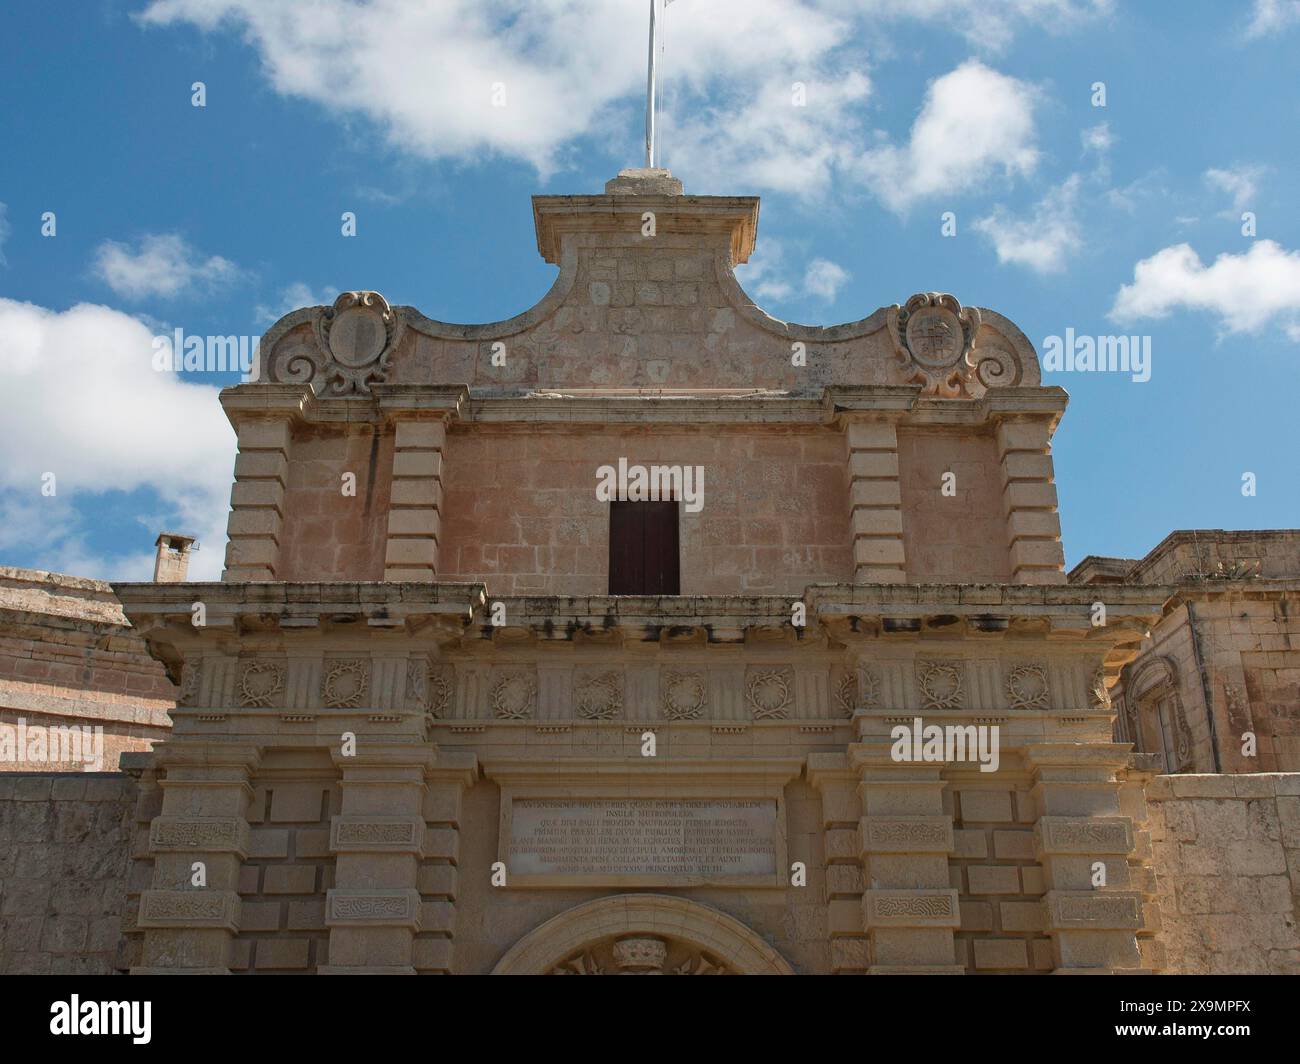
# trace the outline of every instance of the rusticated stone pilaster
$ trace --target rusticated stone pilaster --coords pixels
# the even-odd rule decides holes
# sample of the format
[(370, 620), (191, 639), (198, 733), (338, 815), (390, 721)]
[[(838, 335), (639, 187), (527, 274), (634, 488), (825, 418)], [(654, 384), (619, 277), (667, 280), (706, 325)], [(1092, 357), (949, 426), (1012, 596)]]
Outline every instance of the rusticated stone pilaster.
[(1116, 775), (1128, 762), (1126, 747), (1114, 744), (1053, 743), (1027, 746), (1026, 763), (1035, 781), (1030, 795), (1035, 805), (1034, 850), (1044, 876), (1046, 931), (1052, 942), (1056, 974), (1108, 973), (1143, 970), (1136, 934), (1143, 926), (1143, 896), (1132, 881), (1132, 870), (1142, 863), (1133, 859), (1138, 846), (1131, 817), (1121, 815), (1121, 784)]
[(862, 817), (859, 823), (859, 845), (866, 886), (862, 901), (863, 923), (871, 943), (871, 974), (962, 974), (965, 969), (955, 964), (954, 930), (960, 925), (958, 894), (950, 885), (948, 858), (953, 848), (953, 822), (943, 803), (944, 782), (938, 765), (895, 763), (889, 759), (888, 747), (860, 744), (849, 750), (859, 774)]
[(150, 823), (148, 850), (153, 862), (152, 884), (140, 897), (137, 925), (143, 936), (140, 964), (132, 968), (133, 973), (229, 974), (233, 938), (239, 927), (240, 902), (238, 894), (239, 871), (249, 849), (248, 805), (254, 793), (248, 778), (261, 757), (257, 747), (173, 739), (154, 750), (155, 764), (166, 775), (161, 779), (162, 809)]
[(331, 822), (330, 847), (335, 855), (335, 886), (327, 893), (325, 923), (330, 930), (329, 965), (320, 967), (321, 974), (414, 974), (413, 938), (421, 923), (422, 909), (418, 886), (418, 869), (425, 850), (426, 832), (422, 809), (425, 793), (425, 776), (436, 755), (432, 748), (398, 743), (379, 743), (369, 741), (353, 757), (335, 752), (334, 761), (341, 771), (342, 811)]

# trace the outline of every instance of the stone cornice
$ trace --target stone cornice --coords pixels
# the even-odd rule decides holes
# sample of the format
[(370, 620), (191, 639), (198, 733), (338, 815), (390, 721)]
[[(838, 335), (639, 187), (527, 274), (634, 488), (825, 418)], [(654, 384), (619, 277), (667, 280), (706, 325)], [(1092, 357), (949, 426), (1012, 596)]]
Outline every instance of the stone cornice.
[(614, 233), (639, 234), (645, 212), (654, 213), (657, 234), (717, 235), (727, 240), (733, 263), (746, 263), (754, 247), (759, 213), (758, 197), (650, 195), (539, 195), (532, 198), (538, 250), (545, 261), (558, 264), (565, 234)]
[[(209, 632), (214, 636), (300, 631), (328, 632), (354, 643), (368, 630), (413, 634), (431, 625), (453, 639), (490, 641), (502, 648), (542, 643), (626, 644), (655, 642), (665, 646), (723, 644), (824, 646), (827, 635), (840, 642), (880, 638), (893, 639), (1017, 636), (1084, 641), (1112, 646), (1136, 643), (1159, 617), (1172, 589), (1162, 586), (1094, 586), (990, 584), (814, 584), (804, 592), (807, 626), (792, 626), (793, 598), (777, 596), (574, 597), (490, 597), (482, 584), (340, 583), (238, 583), (114, 584), (130, 623), (148, 639), (167, 628), (171, 640), (193, 643)], [(194, 602), (204, 604), (207, 625), (196, 629), (190, 621)], [(504, 605), (506, 625), (490, 624), (489, 602)], [(1106, 624), (1094, 627), (1091, 614), (1098, 601), (1106, 606)]]
[(373, 385), (370, 397), (320, 397), (306, 384), (256, 384), (223, 389), (220, 398), (231, 424), (266, 417), (287, 419), (297, 425), (378, 425), (400, 419), (436, 419), (475, 424), (584, 425), (636, 424), (641, 425), (833, 425), (855, 417), (885, 417), (907, 426), (973, 428), (1016, 417), (1047, 418), (1053, 431), (1069, 400), (1065, 391), (1057, 387), (992, 389), (976, 400), (922, 398), (918, 386), (834, 386), (805, 392), (735, 389), (564, 389), (531, 391), (472, 389), (464, 385)]
[[(482, 584), (351, 582), (315, 583), (241, 582), (237, 583), (120, 583), (112, 585), (132, 626), (146, 632), (150, 627), (169, 626), (201, 635), (204, 628), (226, 632), (329, 627), (352, 630), (360, 622), (373, 629), (417, 629), (430, 622), (457, 627), (467, 625), (482, 611), (486, 592)], [(193, 604), (202, 602), (206, 615), (203, 628), (195, 628), (191, 622)]]

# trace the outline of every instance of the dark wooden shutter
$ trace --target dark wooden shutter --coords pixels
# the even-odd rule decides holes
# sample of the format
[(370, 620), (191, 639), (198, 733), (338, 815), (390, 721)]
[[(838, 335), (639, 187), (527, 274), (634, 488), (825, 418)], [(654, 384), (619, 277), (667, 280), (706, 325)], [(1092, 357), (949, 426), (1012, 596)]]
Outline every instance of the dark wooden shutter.
[(609, 594), (614, 595), (680, 595), (678, 502), (640, 502), (614, 501), (610, 505)]

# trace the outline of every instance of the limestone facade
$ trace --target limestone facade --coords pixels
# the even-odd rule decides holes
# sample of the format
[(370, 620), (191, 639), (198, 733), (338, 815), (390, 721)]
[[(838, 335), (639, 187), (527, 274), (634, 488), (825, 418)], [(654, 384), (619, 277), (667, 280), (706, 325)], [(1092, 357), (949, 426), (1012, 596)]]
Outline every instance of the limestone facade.
[[(1169, 968), (1146, 791), (1152, 767), (1114, 737), (1113, 691), (1165, 614), (1173, 588), (1158, 581), (1067, 582), (1050, 447), (1067, 395), (1041, 383), (1034, 348), (1007, 318), (940, 293), (918, 293), (849, 324), (819, 329), (779, 322), (752, 305), (732, 273), (755, 244), (757, 199), (686, 196), (667, 173), (624, 172), (601, 195), (534, 198), (539, 253), (560, 269), (552, 291), (532, 310), (491, 326), (442, 324), (364, 290), (285, 316), (263, 339), (260, 378), (221, 393), (239, 440), (224, 580), (114, 585), (126, 618), (178, 691), (171, 734), (149, 753), (127, 754), (133, 842), (123, 884), (121, 968), (146, 973), (952, 974), (1147, 971)], [(678, 513), (679, 595), (609, 595), (612, 504), (598, 492), (602, 467), (659, 467)], [(933, 756), (896, 736), (922, 723), (961, 743)], [(1277, 935), (1261, 963), (1285, 967), (1287, 946)], [(1280, 833), (1285, 791), (1270, 783)]]

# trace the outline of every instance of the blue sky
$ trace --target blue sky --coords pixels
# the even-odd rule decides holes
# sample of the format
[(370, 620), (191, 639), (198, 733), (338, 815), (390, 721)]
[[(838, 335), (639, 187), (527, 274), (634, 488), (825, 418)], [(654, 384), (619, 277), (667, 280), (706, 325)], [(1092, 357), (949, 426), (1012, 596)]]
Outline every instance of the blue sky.
[[(215, 395), (233, 376), (159, 374), (148, 368), (155, 334), (260, 334), (282, 312), (364, 286), (446, 321), (496, 321), (534, 304), (554, 277), (535, 252), (529, 195), (596, 191), (621, 167), (641, 164), (646, 0), (437, 0), (428, 4), (331, 0), (52, 0), (12, 15), (0, 44), (0, 562), (112, 578), (148, 576), (153, 536), (164, 527), (198, 534), (204, 545), (193, 574), (219, 573), (234, 442)], [(940, 290), (1011, 317), (1039, 348), (1053, 334), (1150, 336), (1151, 380), (1114, 373), (1047, 373), (1073, 397), (1054, 446), (1067, 562), (1091, 553), (1140, 556), (1173, 528), (1300, 526), (1294, 370), (1300, 351), (1300, 77), (1300, 0), (1141, 2), (1104, 0), (676, 0), (667, 11), (662, 159), (693, 193), (762, 195), (759, 251), (740, 281), (774, 316), (815, 325), (854, 320), (920, 290)], [(340, 236), (341, 212), (357, 213), (357, 237)], [(505, 85), (506, 107), (490, 107), (491, 84)], [(956, 236), (941, 234), (943, 212), (956, 214)], [(207, 106), (192, 106), (193, 83), (204, 82)], [(806, 85), (806, 106), (792, 107), (793, 83)]]

